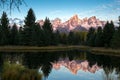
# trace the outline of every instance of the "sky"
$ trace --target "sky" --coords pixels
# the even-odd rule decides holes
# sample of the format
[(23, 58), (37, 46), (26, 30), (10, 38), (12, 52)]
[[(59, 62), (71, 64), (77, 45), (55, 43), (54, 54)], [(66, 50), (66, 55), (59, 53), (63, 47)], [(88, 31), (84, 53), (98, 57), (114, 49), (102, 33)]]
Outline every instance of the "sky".
[(120, 0), (25, 0), (25, 1), (27, 5), (27, 6), (24, 4), (23, 3), (20, 7), (20, 12), (15, 8), (16, 9), (12, 9), (12, 13), (10, 15), (9, 12), (11, 11), (3, 9), (0, 10), (0, 14), (2, 15), (2, 11), (4, 10), (8, 13), (8, 17), (11, 18), (17, 18), (24, 19), (26, 16), (29, 9), (31, 8), (33, 9), (36, 16), (36, 20), (45, 19), (45, 17), (49, 17), (51, 21), (52, 20), (56, 18), (59, 18), (63, 20), (61, 21), (65, 21), (67, 20), (71, 17), (76, 14), (78, 15), (80, 19), (82, 19), (86, 17), (88, 17), (95, 16), (101, 20), (106, 20), (104, 21), (111, 20), (116, 21), (120, 15)]

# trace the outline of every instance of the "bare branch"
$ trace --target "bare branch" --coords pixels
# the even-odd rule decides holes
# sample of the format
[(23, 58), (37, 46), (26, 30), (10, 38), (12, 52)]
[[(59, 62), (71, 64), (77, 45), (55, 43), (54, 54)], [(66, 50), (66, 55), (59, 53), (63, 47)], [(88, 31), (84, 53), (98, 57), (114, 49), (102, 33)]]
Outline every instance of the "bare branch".
[(24, 4), (26, 6), (27, 6), (26, 2), (23, 0), (0, 0), (0, 6), (2, 9), (6, 9), (9, 8), (10, 12), (11, 15), (11, 10), (15, 8), (17, 8), (20, 13), (20, 6)]

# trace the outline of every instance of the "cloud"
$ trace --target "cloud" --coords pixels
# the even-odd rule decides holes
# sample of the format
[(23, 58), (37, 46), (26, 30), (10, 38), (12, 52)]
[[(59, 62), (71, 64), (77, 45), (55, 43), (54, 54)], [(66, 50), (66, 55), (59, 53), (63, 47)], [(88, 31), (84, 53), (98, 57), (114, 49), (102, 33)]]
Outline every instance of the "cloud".
[[(73, 11), (76, 12), (80, 17), (81, 18), (93, 16), (97, 16), (98, 18), (102, 18), (104, 20), (110, 20), (108, 19), (113, 20), (114, 19), (119, 15), (120, 11), (120, 0), (112, 0), (110, 3), (99, 5), (91, 9), (87, 10), (81, 11), (81, 9), (78, 9), (78, 8)], [(61, 14), (66, 15), (65, 17), (64, 15), (62, 21), (65, 21), (69, 18), (67, 14), (65, 13), (69, 13), (62, 10), (54, 10), (48, 13), (51, 15), (53, 15), (54, 18), (60, 15)], [(74, 16), (74, 13), (73, 14)]]
[(102, 4), (101, 8), (105, 9), (109, 7), (105, 5), (103, 5)]
[(120, 8), (116, 8), (116, 10), (120, 11)]
[(96, 7), (93, 9), (82, 12), (81, 15), (87, 14), (91, 15), (89, 14), (94, 14), (104, 12), (106, 9), (106, 11), (110, 9), (112, 9), (113, 5), (114, 4), (102, 4), (104, 5), (100, 5)]
[(116, 0), (116, 2), (120, 3), (120, 0)]
[(95, 9), (102, 10), (109, 9), (113, 7), (114, 7), (115, 3), (110, 3), (106, 4), (100, 5)]
[[(87, 10), (83, 12), (79, 12), (79, 16), (83, 17), (81, 18), (93, 16), (97, 16), (99, 18), (103, 20), (114, 20), (112, 21), (116, 20), (120, 13), (120, 0), (114, 0), (109, 3), (96, 6), (94, 9)], [(86, 15), (87, 15), (88, 16), (86, 16)]]

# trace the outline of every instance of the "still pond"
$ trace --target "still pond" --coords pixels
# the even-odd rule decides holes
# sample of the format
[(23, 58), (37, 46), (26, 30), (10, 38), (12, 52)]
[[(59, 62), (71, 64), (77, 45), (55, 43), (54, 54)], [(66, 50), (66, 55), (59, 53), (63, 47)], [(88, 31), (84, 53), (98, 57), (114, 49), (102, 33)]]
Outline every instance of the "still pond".
[[(51, 52), (24, 52), (15, 53), (17, 52), (0, 52), (0, 80), (120, 80), (120, 57), (118, 56), (97, 55), (91, 53), (91, 52), (76, 50), (74, 50), (69, 51)], [(21, 68), (18, 68), (19, 67)], [(26, 77), (28, 78), (25, 78)]]

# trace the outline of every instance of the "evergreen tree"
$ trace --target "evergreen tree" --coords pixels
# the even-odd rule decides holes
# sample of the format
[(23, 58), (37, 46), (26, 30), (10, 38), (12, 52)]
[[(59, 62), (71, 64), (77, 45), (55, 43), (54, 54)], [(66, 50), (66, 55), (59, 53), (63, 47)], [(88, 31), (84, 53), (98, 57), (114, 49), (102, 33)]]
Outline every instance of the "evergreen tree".
[(74, 43), (75, 37), (74, 32), (70, 31), (68, 37), (68, 43), (69, 45), (73, 45)]
[(9, 43), (9, 36), (10, 38), (9, 34), (10, 34), (8, 26), (9, 22), (7, 15), (4, 11), (1, 18), (1, 23), (0, 28), (1, 32), (0, 33), (1, 33), (0, 44), (1, 45), (8, 45)]
[(106, 47), (110, 47), (110, 43), (113, 36), (114, 32), (115, 31), (113, 22), (111, 20), (111, 23), (107, 22), (104, 28), (103, 29), (103, 33), (104, 45)]
[(112, 38), (115, 31), (115, 27), (113, 21), (111, 21), (110, 24), (110, 28), (111, 38)]
[(115, 32), (111, 41), (111, 47), (114, 48), (120, 48), (120, 16), (119, 18), (119, 26)]
[(19, 43), (17, 44), (21, 45), (25, 44), (24, 41), (24, 32), (22, 27), (20, 27), (18, 33), (19, 38), (18, 36), (19, 40)]
[(53, 31), (52, 26), (49, 19), (47, 18), (46, 18), (44, 23), (42, 27), (44, 32), (44, 44), (47, 45), (51, 45), (52, 43)]
[(36, 18), (35, 17), (34, 11), (33, 11), (31, 7), (28, 12), (27, 16), (24, 21), (25, 23), (25, 27), (30, 27), (34, 25), (35, 23)]
[(41, 32), (41, 28), (39, 24), (34, 24), (36, 25), (32, 26), (31, 41), (31, 45), (34, 46), (41, 46), (42, 44), (42, 38), (41, 40), (42, 37)]
[(68, 35), (65, 33), (61, 33), (60, 36), (60, 43), (66, 45), (68, 44)]
[(53, 40), (52, 43), (53, 41), (53, 45), (57, 45), (60, 44), (60, 34), (58, 30), (54, 33), (53, 34), (54, 36), (52, 40)]
[(86, 31), (82, 31), (81, 33), (80, 31), (81, 39), (81, 44), (85, 44), (87, 35), (87, 32)]
[(103, 29), (103, 33), (104, 45), (106, 47), (108, 47), (109, 43), (109, 39), (110, 41), (109, 36), (109, 22), (107, 20), (107, 23), (105, 25)]
[(88, 46), (95, 46), (94, 42), (95, 38), (95, 29), (92, 27), (91, 27), (88, 32), (87, 36), (86, 43)]
[(74, 34), (74, 45), (78, 45), (82, 43), (82, 36), (81, 32), (77, 32), (75, 33)]
[(74, 35), (75, 37), (74, 44), (78, 44), (76, 45), (81, 44), (85, 44), (86, 40), (87, 32), (85, 31), (77, 31), (77, 33), (76, 31)]
[(2, 29), (0, 24), (0, 39), (1, 41), (2, 33)]
[(43, 27), (42, 27), (44, 31), (49, 33), (53, 33), (52, 23), (51, 25), (49, 18), (46, 17)]
[[(37, 46), (43, 46), (43, 40), (42, 37), (43, 37), (43, 31), (41, 27), (39, 24), (36, 24), (36, 35), (39, 34), (37, 39), (37, 44), (39, 44)], [(37, 36), (36, 36), (37, 37)]]
[(103, 35), (102, 28), (100, 27), (98, 27), (95, 40), (95, 46), (99, 47), (103, 47), (104, 43), (103, 42)]
[(11, 45), (18, 45), (19, 41), (19, 40), (18, 36), (19, 38), (18, 33), (17, 25), (15, 23), (12, 27), (11, 32), (11, 37), (10, 35), (11, 39), (10, 37)]
[(28, 12), (27, 16), (24, 21), (25, 22), (24, 29), (24, 34), (23, 32), (24, 36), (24, 45), (32, 45), (31, 42), (32, 44), (32, 39), (30, 38), (32, 38), (31, 34), (32, 32), (32, 28), (35, 24), (35, 20), (36, 20), (35, 16), (34, 11), (30, 8)]

